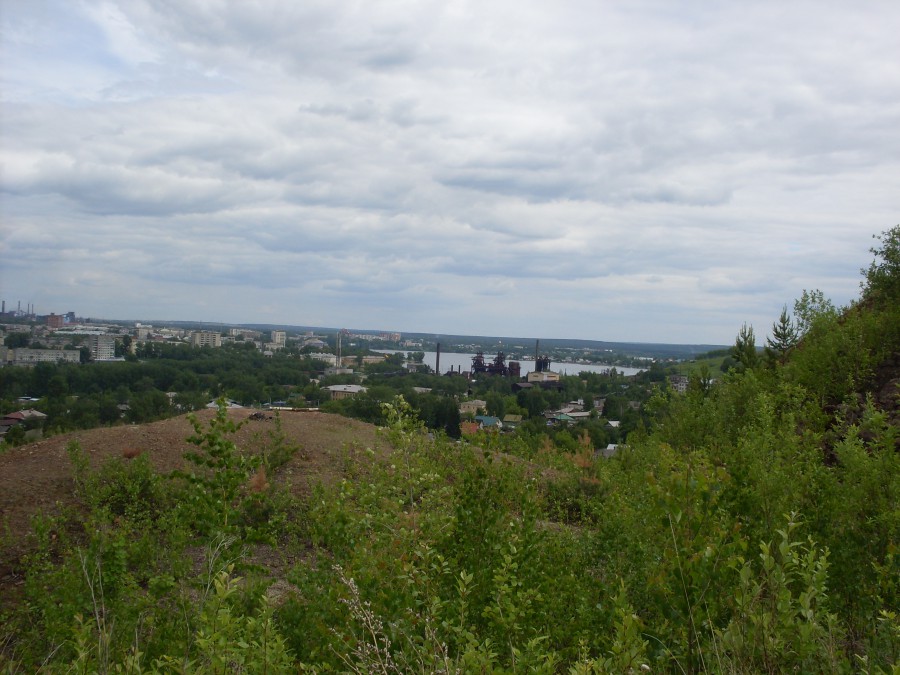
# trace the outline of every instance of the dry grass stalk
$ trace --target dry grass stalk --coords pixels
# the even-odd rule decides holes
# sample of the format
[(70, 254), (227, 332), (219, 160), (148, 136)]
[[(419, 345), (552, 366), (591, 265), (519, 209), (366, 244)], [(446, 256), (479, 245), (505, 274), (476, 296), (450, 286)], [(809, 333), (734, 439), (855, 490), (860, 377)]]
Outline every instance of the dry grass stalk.
[(261, 493), (266, 491), (269, 487), (269, 483), (267, 480), (266, 471), (264, 466), (261, 466), (250, 479), (248, 485), (250, 491), (254, 493)]

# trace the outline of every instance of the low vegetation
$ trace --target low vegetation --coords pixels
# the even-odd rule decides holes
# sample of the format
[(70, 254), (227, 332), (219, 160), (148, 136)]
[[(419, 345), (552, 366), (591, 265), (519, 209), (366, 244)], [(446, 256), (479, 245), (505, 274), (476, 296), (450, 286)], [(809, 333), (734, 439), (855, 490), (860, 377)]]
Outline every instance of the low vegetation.
[(379, 411), (390, 453), (350, 444), (340, 455), (340, 479), (321, 483), (307, 495), (292, 494), (279, 468), (293, 449), (283, 435), (265, 459), (234, 446), (231, 420), (223, 407), (209, 425), (196, 424), (186, 470), (159, 476), (143, 457), (115, 460), (92, 472), (77, 445), (70, 446), (74, 492), (72, 507), (56, 517), (36, 517), (19, 595), (3, 611), (0, 644), (4, 672), (320, 672), (382, 673), (833, 672), (897, 673), (900, 654), (900, 407), (900, 282), (900, 227), (881, 236), (858, 303), (836, 309), (814, 292), (803, 295), (788, 321), (797, 327), (767, 354), (755, 350), (750, 327), (742, 329), (731, 355), (736, 365), (714, 386), (695, 374), (685, 395), (659, 384), (630, 435), (612, 458), (597, 457), (589, 432), (557, 440), (545, 434), (479, 436), (475, 444), (428, 434), (414, 408), (402, 397), (382, 404)]

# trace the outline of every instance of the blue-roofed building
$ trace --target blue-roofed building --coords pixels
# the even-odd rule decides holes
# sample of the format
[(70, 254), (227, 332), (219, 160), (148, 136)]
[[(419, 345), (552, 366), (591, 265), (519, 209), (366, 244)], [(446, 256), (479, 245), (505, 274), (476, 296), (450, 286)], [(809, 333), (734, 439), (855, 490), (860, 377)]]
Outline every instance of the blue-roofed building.
[(497, 430), (502, 429), (503, 425), (502, 421), (497, 417), (491, 416), (479, 415), (474, 418), (479, 425), (480, 428), (485, 429), (495, 429)]

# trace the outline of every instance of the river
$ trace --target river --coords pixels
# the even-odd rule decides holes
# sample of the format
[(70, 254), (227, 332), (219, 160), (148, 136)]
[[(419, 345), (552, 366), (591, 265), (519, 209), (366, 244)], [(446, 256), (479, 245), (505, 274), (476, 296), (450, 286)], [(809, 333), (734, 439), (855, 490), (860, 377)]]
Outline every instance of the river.
[[(581, 372), (603, 373), (614, 367), (618, 373), (629, 376), (637, 374), (644, 369), (637, 368), (599, 364), (559, 363), (551, 362), (551, 371), (566, 375), (577, 375)], [(440, 359), (441, 375), (451, 369), (465, 372), (471, 369), (474, 353), (464, 353), (442, 352)], [(534, 370), (534, 360), (519, 360), (522, 377)], [(436, 363), (436, 351), (425, 352), (424, 363), (434, 370)], [(418, 350), (372, 350), (381, 353), (390, 354), (399, 353), (406, 354), (411, 351)], [(497, 354), (484, 354), (485, 362), (490, 363)]]

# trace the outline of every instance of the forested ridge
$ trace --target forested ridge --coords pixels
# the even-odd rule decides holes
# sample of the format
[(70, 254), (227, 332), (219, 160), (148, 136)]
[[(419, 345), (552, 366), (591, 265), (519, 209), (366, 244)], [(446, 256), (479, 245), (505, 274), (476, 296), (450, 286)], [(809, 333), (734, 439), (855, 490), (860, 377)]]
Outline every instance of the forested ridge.
[(401, 397), (379, 408), (390, 452), (352, 444), (340, 451), (340, 477), (299, 493), (283, 468), (304, 442), (278, 433), (277, 420), (265, 453), (231, 442), (234, 421), (223, 406), (208, 425), (196, 420), (187, 469), (160, 476), (145, 457), (116, 459), (93, 471), (76, 442), (69, 447), (74, 502), (57, 514), (35, 518), (27, 554), (14, 563), (23, 583), (3, 606), (0, 658), (6, 672), (502, 672), (506, 673), (705, 672), (900, 672), (900, 315), (900, 226), (878, 237), (871, 266), (863, 271), (859, 300), (837, 308), (819, 291), (807, 291), (777, 320), (765, 350), (757, 350), (752, 327), (742, 326), (731, 354), (733, 366), (717, 383), (696, 372), (685, 395), (660, 384), (614, 457), (599, 457), (588, 433), (561, 445), (548, 434), (523, 437), (481, 433), (469, 443), (426, 433), (420, 415)]

